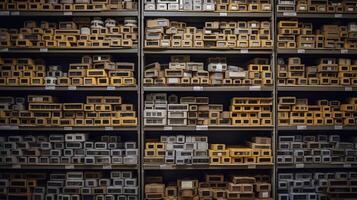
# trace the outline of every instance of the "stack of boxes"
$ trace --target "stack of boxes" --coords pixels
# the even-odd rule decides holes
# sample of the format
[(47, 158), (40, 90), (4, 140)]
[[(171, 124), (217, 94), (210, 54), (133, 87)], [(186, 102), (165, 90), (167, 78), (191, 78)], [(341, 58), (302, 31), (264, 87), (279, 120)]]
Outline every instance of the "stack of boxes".
[(247, 48), (265, 48), (270, 49), (273, 45), (271, 35), (271, 23), (268, 21), (244, 21), (232, 22), (222, 21), (206, 22), (203, 28), (191, 26), (184, 22), (172, 21), (168, 19), (154, 19), (146, 21), (145, 36), (145, 42), (144, 46), (148, 48), (209, 48), (224, 49)]
[(50, 165), (76, 165), (80, 166), (89, 165), (134, 165), (138, 163), (138, 148), (135, 142), (122, 142), (120, 136), (102, 136), (99, 141), (94, 141), (88, 140), (88, 134), (75, 133), (77, 134), (60, 134), (45, 136), (35, 136), (31, 135), (23, 136), (18, 135), (5, 137), (0, 137), (1, 154), (5, 156), (0, 158), (0, 165)]
[(284, 58), (278, 61), (278, 85), (287, 85), (291, 86), (298, 85), (311, 85), (315, 86), (319, 85), (328, 86), (353, 86), (357, 85), (357, 61), (349, 59), (341, 58), (337, 59), (333, 58), (319, 58), (318, 65), (312, 66), (307, 66), (301, 63), (301, 59), (297, 57), (289, 57), (286, 65)]
[(149, 165), (165, 164), (172, 165), (209, 165), (208, 148), (208, 138), (204, 136), (187, 136), (179, 135), (177, 136), (161, 136), (160, 142), (150, 141), (146, 142), (145, 149), (144, 160), (144, 164)]
[(225, 144), (210, 144), (209, 154), (210, 158), (210, 165), (241, 165), (262, 164), (264, 165), (273, 163), (271, 143), (271, 138), (261, 137), (254, 137), (253, 142), (249, 142), (249, 147), (237, 147), (233, 146), (228, 148)]
[(277, 10), (279, 12), (288, 12), (309, 13), (356, 13), (357, 11), (356, 7), (357, 5), (355, 1), (351, 0), (342, 0), (338, 1), (328, 0), (312, 0), (308, 1), (304, 0), (280, 0), (278, 1)]
[(259, 85), (270, 86), (273, 84), (271, 67), (268, 59), (262, 58), (256, 58), (248, 62), (247, 69), (237, 66), (229, 65), (225, 57), (212, 57), (208, 59), (208, 63), (206, 68), (203, 62), (192, 62), (189, 56), (184, 55), (180, 56), (171, 56), (171, 61), (167, 66), (166, 64), (154, 63), (145, 66), (144, 73), (144, 84), (149, 86), (156, 85), (190, 86), (195, 85), (210, 85), (214, 86), (221, 85), (242, 85), (246, 86), (253, 85)]
[(127, 86), (127, 87), (136, 85), (136, 80), (134, 76), (134, 63), (118, 62), (113, 62), (110, 55), (98, 55), (94, 56), (83, 56), (81, 63), (75, 63), (69, 64), (69, 68), (67, 72), (63, 70), (63, 66), (56, 66), (54, 65), (46, 67), (43, 60), (34, 60), (30, 58), (8, 58), (0, 59), (0, 85), (7, 86), (77, 86), (86, 86), (84, 87), (93, 86), (111, 86), (120, 87)]
[(122, 200), (138, 200), (139, 190), (138, 185), (138, 179), (129, 171), (111, 171), (109, 175), (99, 172), (94, 172), (88, 171), (84, 172), (80, 171), (73, 171), (64, 173), (56, 172), (51, 172), (50, 174), (42, 173), (29, 173), (15, 174), (11, 173), (5, 174), (0, 178), (0, 189), (2, 192), (0, 196), (3, 199), (15, 199), (54, 200), (56, 199), (69, 200), (94, 199), (99, 200), (111, 200), (115, 199)]
[(0, 47), (5, 48), (13, 47), (20, 48), (111, 48), (131, 48), (137, 44), (138, 35), (137, 26), (137, 19), (128, 17), (124, 19), (124, 22), (119, 22), (109, 18), (104, 21), (99, 18), (90, 19), (88, 18), (75, 18), (74, 21), (68, 21), (54, 22), (42, 21), (40, 24), (35, 21), (25, 21), (23, 27), (19, 29), (5, 28), (0, 28)]
[(137, 119), (133, 104), (123, 104), (121, 96), (86, 96), (86, 103), (57, 103), (56, 98), (51, 96), (33, 95), (29, 95), (26, 103), (25, 98), (19, 97), (15, 98), (11, 97), (0, 97), (0, 125), (5, 126), (34, 126), (38, 127), (49, 126), (55, 127), (88, 126), (137, 126)]
[(145, 0), (145, 11), (153, 11), (157, 10), (158, 11), (207, 11), (228, 12), (271, 12), (271, 4), (270, 0), (247, 1), (231, 0), (172, 0)]
[(171, 126), (194, 126), (198, 125), (217, 126), (272, 126), (272, 98), (248, 97), (237, 97), (232, 99), (230, 109), (229, 111), (223, 111), (223, 105), (219, 104), (210, 104), (208, 97), (179, 97), (172, 95), (167, 98), (167, 94), (154, 93), (147, 95), (145, 100), (144, 121), (144, 126), (162, 126), (166, 125)]
[(343, 48), (350, 49), (357, 49), (357, 23), (351, 22), (347, 25), (343, 26), (335, 25), (323, 25), (318, 29), (312, 27), (314, 27), (312, 23), (300, 22), (296, 20), (294, 21), (279, 21), (278, 25), (278, 29), (277, 44), (278, 48), (290, 48), (313, 49), (322, 49), (326, 48), (331, 49), (339, 49)]
[(357, 178), (357, 172), (327, 172), (329, 173), (318, 172), (312, 173), (304, 172), (302, 173), (282, 173), (278, 174), (278, 193), (277, 195), (279, 200), (285, 200), (308, 199), (342, 199), (346, 200), (355, 198), (355, 190)]
[(353, 138), (349, 139), (353, 142), (341, 141), (340, 135), (322, 135), (314, 136), (308, 135), (304, 136), (300, 135), (294, 135), (292, 136), (280, 136), (279, 141), (277, 155), (277, 163), (286, 165), (297, 164), (352, 164), (357, 162), (356, 158), (357, 150), (356, 152), (357, 143), (356, 145), (357, 138)]
[(205, 180), (201, 181), (190, 178), (191, 179), (186, 179), (178, 180), (176, 185), (165, 186), (162, 182), (162, 177), (154, 177), (145, 186), (145, 199), (149, 200), (160, 199), (201, 199), (199, 200), (208, 199), (247, 199), (272, 200), (271, 195), (271, 190), (270, 177), (266, 176), (260, 176), (254, 177), (248, 176), (244, 177), (238, 176), (233, 176), (232, 181), (229, 182), (225, 181), (223, 175), (206, 175)]
[(13, 1), (9, 0), (5, 0), (0, 3), (0, 10), (21, 11), (88, 11), (93, 11), (128, 10), (137, 10), (137, 4), (136, 0), (64, 0), (46, 1), (42, 0), (38, 1), (27, 1), (15, 0)]
[(280, 97), (278, 103), (278, 126), (296, 126), (300, 125), (319, 126), (326, 125), (324, 126), (343, 125), (356, 125), (356, 108), (357, 98), (349, 98), (345, 104), (340, 101), (334, 100), (333, 101), (327, 100), (320, 100), (314, 105), (309, 104), (307, 99), (298, 99), (295, 97)]

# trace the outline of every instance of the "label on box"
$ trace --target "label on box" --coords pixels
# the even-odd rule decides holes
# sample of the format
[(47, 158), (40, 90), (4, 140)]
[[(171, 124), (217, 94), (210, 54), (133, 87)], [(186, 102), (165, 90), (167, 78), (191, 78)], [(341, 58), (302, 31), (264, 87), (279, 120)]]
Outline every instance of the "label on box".
[(221, 72), (222, 72), (222, 68), (223, 68), (221, 63), (218, 63), (216, 66), (216, 71)]
[(73, 130), (73, 127), (64, 127), (64, 130)]
[(343, 126), (339, 125), (334, 126), (334, 129), (337, 130), (342, 130), (343, 128)]
[(106, 132), (107, 131), (111, 131), (115, 129), (112, 127), (105, 127)]
[(55, 90), (56, 88), (56, 86), (45, 86), (45, 90)]
[(298, 48), (297, 53), (302, 54), (306, 53), (305, 52), (305, 49), (299, 49)]
[(249, 50), (247, 49), (242, 49), (241, 48), (240, 53), (245, 54), (249, 53)]
[(341, 54), (348, 54), (348, 49), (341, 49)]
[(165, 126), (164, 129), (164, 130), (169, 131), (173, 130), (173, 127), (169, 126)]
[(256, 167), (256, 165), (248, 165), (248, 169), (255, 169)]
[(193, 91), (203, 91), (203, 87), (201, 86), (193, 86)]
[(112, 169), (112, 166), (110, 165), (103, 165), (103, 169)]
[(20, 12), (18, 11), (15, 11), (11, 12), (12, 17), (13, 16), (17, 16), (20, 15)]
[(181, 181), (181, 189), (192, 189), (193, 187), (193, 181)]
[(70, 16), (74, 13), (70, 12), (64, 12), (63, 15), (66, 16)]
[(74, 165), (65, 165), (65, 169), (74, 169)]
[(296, 168), (304, 168), (304, 164), (302, 163), (298, 164), (296, 164)]
[(208, 126), (206, 125), (197, 125), (196, 128), (196, 130), (208, 130)]
[(297, 16), (297, 13), (295, 12), (283, 12), (283, 16)]
[(227, 16), (227, 13), (226, 12), (223, 12), (219, 13), (219, 16)]
[(261, 197), (264, 198), (269, 198), (269, 192), (261, 192)]
[(48, 48), (40, 48), (40, 52), (48, 52)]
[(1, 52), (8, 52), (10, 50), (7, 48), (4, 48), (0, 49)]
[(338, 13), (333, 16), (336, 18), (342, 18), (343, 16), (344, 15)]
[(353, 166), (351, 164), (347, 163), (342, 166), (345, 168), (351, 168)]
[(223, 154), (219, 152), (218, 154), (217, 152), (217, 156), (221, 157), (222, 155)]
[(77, 87), (75, 86), (68, 86), (68, 90), (77, 90)]
[(307, 126), (303, 125), (299, 125), (298, 127), (297, 125), (297, 130), (306, 130), (307, 128)]
[(0, 16), (9, 16), (10, 14), (10, 12), (8, 11), (0, 11)]
[(162, 164), (161, 166), (160, 164), (160, 169), (173, 169), (173, 166), (172, 165)]
[(107, 90), (115, 90), (115, 87), (111, 86), (107, 86)]
[(16, 165), (12, 165), (13, 170), (14, 169), (18, 169), (21, 168), (21, 165), (15, 164)]
[(345, 87), (345, 91), (352, 91), (353, 88), (351, 87)]
[(252, 91), (260, 91), (261, 90), (261, 86), (249, 86), (249, 90)]

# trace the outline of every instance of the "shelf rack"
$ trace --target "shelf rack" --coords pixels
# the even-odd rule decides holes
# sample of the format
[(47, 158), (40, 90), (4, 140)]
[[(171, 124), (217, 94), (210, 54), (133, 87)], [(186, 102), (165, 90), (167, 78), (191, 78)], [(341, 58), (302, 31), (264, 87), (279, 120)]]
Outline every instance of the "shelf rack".
[[(0, 11), (0, 17), (6, 19), (25, 17), (75, 17), (79, 16), (96, 17), (137, 17), (139, 26), (139, 42), (137, 47), (132, 49), (115, 48), (79, 49), (74, 48), (69, 49), (33, 48), (22, 49), (16, 48), (0, 48), (0, 56), (23, 54), (27, 55), (36, 54), (61, 54), (65, 56), (71, 54), (111, 54), (115, 55), (122, 54), (136, 55), (138, 66), (137, 87), (118, 88), (108, 87), (65, 87), (46, 88), (42, 87), (0, 87), (0, 92), (13, 91), (39, 91), (45, 93), (52, 90), (61, 92), (92, 91), (98, 91), (113, 94), (120, 92), (137, 92), (137, 110), (139, 121), (138, 127), (34, 127), (0, 126), (0, 133), (17, 133), (24, 134), (29, 131), (47, 132), (52, 131), (59, 131), (64, 133), (74, 131), (84, 131), (94, 135), (98, 131), (114, 133), (131, 132), (128, 134), (137, 134), (137, 143), (140, 148), (140, 158), (144, 155), (145, 133), (161, 131), (175, 134), (181, 132), (190, 133), (211, 134), (217, 131), (225, 131), (237, 134), (241, 131), (248, 131), (253, 133), (259, 131), (270, 133), (273, 140), (273, 152), (276, 152), (278, 135), (282, 133), (294, 131), (356, 131), (357, 127), (353, 126), (322, 126), (318, 127), (306, 126), (297, 126), (279, 127), (276, 122), (277, 102), (274, 100), (273, 113), (274, 126), (270, 127), (208, 127), (204, 126), (182, 127), (144, 127), (142, 118), (144, 97), (145, 93), (154, 92), (225, 92), (229, 93), (240, 92), (252, 92), (256, 95), (269, 92), (275, 100), (283, 92), (318, 92), (322, 93), (329, 92), (356, 92), (357, 88), (353, 87), (307, 86), (279, 86), (275, 83), (272, 87), (235, 86), (219, 86), (215, 87), (207, 86), (172, 87), (147, 87), (142, 84), (143, 76), (143, 67), (145, 63), (145, 57), (153, 55), (192, 54), (199, 55), (203, 54), (208, 55), (263, 55), (270, 56), (272, 65), (276, 66), (278, 56), (285, 55), (310, 56), (337, 55), (341, 56), (350, 55), (357, 55), (357, 50), (337, 49), (278, 49), (274, 41), (274, 48), (268, 49), (171, 49), (143, 49), (145, 20), (149, 18), (162, 17), (175, 18), (192, 17), (196, 20), (200, 18), (239, 19), (270, 19), (272, 23), (272, 30), (273, 40), (276, 41), (276, 24), (278, 20), (294, 18), (311, 19), (357, 20), (357, 14), (333, 13), (324, 14), (314, 13), (277, 13), (275, 0), (273, 4), (274, 11), (270, 13), (236, 13), (214, 12), (180, 12), (144, 11), (144, 1), (140, 2), (138, 11), (82, 12), (50, 12)], [(0, 169), (13, 170), (30, 170), (35, 169), (52, 170), (85, 170), (89, 169), (96, 170), (137, 170), (141, 188), (144, 188), (144, 176), (151, 171), (164, 170), (177, 171), (189, 170), (270, 170), (272, 174), (273, 195), (276, 197), (277, 170), (313, 169), (317, 170), (326, 169), (357, 169), (357, 164), (312, 164), (282, 165), (278, 164), (264, 165), (212, 166), (207, 165), (199, 166), (147, 165), (140, 159), (138, 165), (130, 166), (114, 165), (16, 165), (0, 166)], [(273, 66), (273, 72), (276, 78), (277, 73)]]

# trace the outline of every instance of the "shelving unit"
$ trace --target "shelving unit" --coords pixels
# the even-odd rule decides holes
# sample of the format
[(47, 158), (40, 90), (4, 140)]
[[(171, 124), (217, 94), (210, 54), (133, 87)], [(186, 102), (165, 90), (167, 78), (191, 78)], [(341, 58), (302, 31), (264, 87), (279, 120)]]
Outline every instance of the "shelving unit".
[[(357, 14), (333, 13), (324, 14), (316, 13), (280, 13), (275, 10), (277, 2), (273, 2), (274, 11), (270, 13), (237, 13), (215, 12), (182, 12), (144, 11), (144, 1), (140, 1), (139, 11), (77, 12), (52, 12), (0, 11), (0, 17), (6, 19), (25, 17), (34, 17), (38, 18), (53, 17), (137, 17), (139, 29), (139, 38), (137, 47), (129, 49), (121, 48), (73, 48), (63, 49), (41, 48), (0, 48), (0, 56), (8, 55), (15, 56), (30, 56), (39, 54), (44, 57), (51, 55), (64, 58), (71, 54), (78, 56), (85, 54), (95, 54), (128, 55), (136, 57), (137, 87), (62, 87), (0, 86), (0, 90), (6, 97), (6, 92), (13, 91), (13, 92), (30, 94), (34, 92), (42, 94), (53, 92), (57, 95), (76, 95), (87, 92), (103, 95), (128, 94), (134, 95), (137, 101), (136, 108), (139, 126), (132, 127), (43, 127), (0, 126), (0, 134), (17, 134), (22, 135), (30, 133), (49, 133), (53, 131), (61, 133), (82, 132), (99, 135), (104, 133), (136, 135), (140, 153), (139, 163), (135, 165), (64, 165), (46, 164), (6, 165), (0, 166), (4, 170), (19, 170), (19, 172), (26, 170), (127, 170), (134, 171), (138, 174), (141, 194), (140, 199), (144, 197), (144, 184), (145, 177), (154, 171), (168, 171), (179, 173), (186, 171), (200, 170), (209, 172), (229, 170), (242, 172), (267, 170), (272, 175), (272, 191), (273, 199), (277, 199), (277, 174), (282, 171), (287, 172), (305, 169), (319, 171), (335, 169), (348, 170), (357, 168), (357, 164), (353, 163), (325, 164), (293, 164), (289, 165), (275, 164), (225, 165), (181, 165), (150, 165), (143, 162), (146, 138), (154, 134), (158, 134), (179, 135), (177, 134), (210, 136), (222, 132), (232, 133), (232, 138), (245, 134), (250, 136), (261, 135), (270, 136), (272, 140), (273, 160), (276, 164), (276, 154), (278, 147), (278, 135), (288, 135), (292, 133), (307, 134), (311, 133), (316, 134), (327, 131), (330, 133), (355, 135), (357, 126), (277, 126), (277, 98), (283, 95), (302, 95), (306, 92), (313, 93), (322, 97), (326, 94), (332, 94), (336, 92), (344, 92), (349, 96), (357, 95), (357, 87), (345, 86), (282, 86), (277, 83), (277, 62), (279, 57), (286, 56), (317, 58), (332, 56), (339, 57), (347, 56), (354, 57), (357, 53), (357, 49), (279, 49), (275, 42), (272, 48), (216, 49), (182, 48), (178, 49), (170, 48), (144, 48), (145, 26), (146, 19), (161, 18), (172, 18), (176, 19), (193, 18), (197, 21), (204, 21), (208, 19), (228, 20), (255, 19), (270, 20), (272, 27), (271, 32), (273, 41), (277, 40), (277, 21), (292, 18), (314, 20), (324, 19), (351, 21), (357, 20)], [(146, 93), (168, 93), (197, 94), (204, 96), (216, 92), (233, 95), (248, 94), (256, 97), (263, 94), (274, 99), (273, 104), (273, 126), (240, 127), (236, 126), (166, 126), (148, 127), (144, 126), (144, 98)], [(182, 86), (178, 87), (172, 86), (147, 86), (143, 84), (144, 74), (144, 68), (147, 58), (153, 56), (162, 57), (181, 54), (199, 56), (205, 56), (224, 55), (241, 57), (250, 56), (264, 56), (270, 58), (274, 77), (274, 84), (270, 86)]]

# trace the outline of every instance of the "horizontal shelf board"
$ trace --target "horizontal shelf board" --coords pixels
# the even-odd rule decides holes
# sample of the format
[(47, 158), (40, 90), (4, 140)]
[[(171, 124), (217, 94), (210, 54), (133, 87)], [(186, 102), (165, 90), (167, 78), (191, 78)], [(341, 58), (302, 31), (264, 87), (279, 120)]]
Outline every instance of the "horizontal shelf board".
[(277, 15), (278, 18), (292, 18), (290, 17), (299, 18), (325, 18), (340, 19), (338, 18), (347, 19), (357, 19), (357, 15), (356, 14), (348, 13), (286, 13), (281, 12), (277, 13)]
[(83, 170), (87, 169), (90, 170), (97, 169), (95, 170), (106, 169), (129, 169), (127, 170), (134, 169), (138, 169), (137, 165), (120, 165), (114, 164), (102, 165), (98, 165), (78, 164), (73, 165), (69, 164), (65, 165), (59, 164), (23, 164), (19, 165), (13, 164), (15, 165), (0, 165), (0, 169), (35, 169), (33, 170), (40, 169), (79, 169)]
[(246, 127), (224, 126), (144, 126), (144, 131), (222, 131), (220, 130), (225, 131), (246, 131), (271, 131), (273, 130), (273, 126), (266, 126), (258, 127), (250, 126)]
[(161, 165), (156, 165), (144, 164), (143, 166), (144, 170), (190, 170), (211, 169), (271, 169), (273, 168), (273, 164), (258, 164), (258, 163), (254, 165), (165, 165), (167, 164)]
[(252, 18), (268, 18), (272, 16), (272, 12), (262, 12), (258, 13), (258, 12), (253, 13), (245, 12), (224, 12), (196, 11), (144, 11), (144, 16), (147, 17), (231, 17)]
[(111, 11), (12, 11), (6, 12), (8, 11), (3, 11), (0, 15), (1, 16), (91, 16), (95, 17), (102, 16), (119, 16), (117, 17), (124, 16), (138, 16), (138, 11), (126, 11), (115, 10)]
[(144, 53), (147, 54), (243, 54), (241, 55), (248, 54), (272, 54), (272, 49), (264, 49), (260, 48), (252, 49), (213, 49), (215, 48), (209, 49), (201, 49), (197, 48), (197, 49), (192, 48), (182, 49), (172, 49), (168, 48), (164, 49), (160, 48), (144, 48)]
[(301, 55), (316, 54), (339, 54), (344, 55), (357, 54), (357, 49), (279, 49), (278, 47), (277, 52), (279, 54), (297, 54)]
[(0, 131), (9, 131), (13, 130), (13, 131), (17, 130), (32, 131), (137, 131), (138, 129), (138, 127), (110, 127), (112, 126), (104, 127), (59, 127), (36, 127), (10, 126), (0, 126)]
[(146, 86), (148, 87), (144, 87), (144, 91), (273, 91), (273, 87), (245, 86), (187, 86), (185, 87), (186, 86), (179, 87), (181, 86), (173, 87), (169, 87), (161, 86), (163, 87), (157, 86)]
[(39, 91), (43, 90), (66, 91), (112, 91), (137, 91), (138, 89), (138, 87), (110, 87), (112, 86), (106, 87), (98, 87), (94, 86), (86, 87), (78, 86), (74, 88), (70, 86), (69, 87), (59, 86), (48, 88), (50, 87), (40, 86), (0, 86), (0, 91), (35, 91), (33, 90)]
[(136, 48), (5, 48), (1, 47), (0, 49), (0, 53), (42, 53), (40, 54), (47, 53), (88, 53), (129, 53), (133, 54), (134, 53), (138, 53), (138, 49)]
[(340, 125), (334, 126), (307, 126), (301, 125), (303, 126), (282, 126), (278, 127), (278, 130), (281, 131), (291, 131), (298, 130), (302, 131), (307, 130), (357, 130), (357, 126), (338, 126)]
[(314, 86), (310, 85), (312, 86), (278, 86), (278, 91), (320, 91), (324, 92), (333, 91), (357, 91), (357, 87), (353, 87), (337, 86)]
[(295, 169), (299, 168), (308, 169), (326, 169), (343, 168), (357, 168), (357, 163), (349, 164), (349, 163), (331, 164), (326, 164), (320, 163), (322, 164), (277, 164), (277, 168), (280, 169)]

